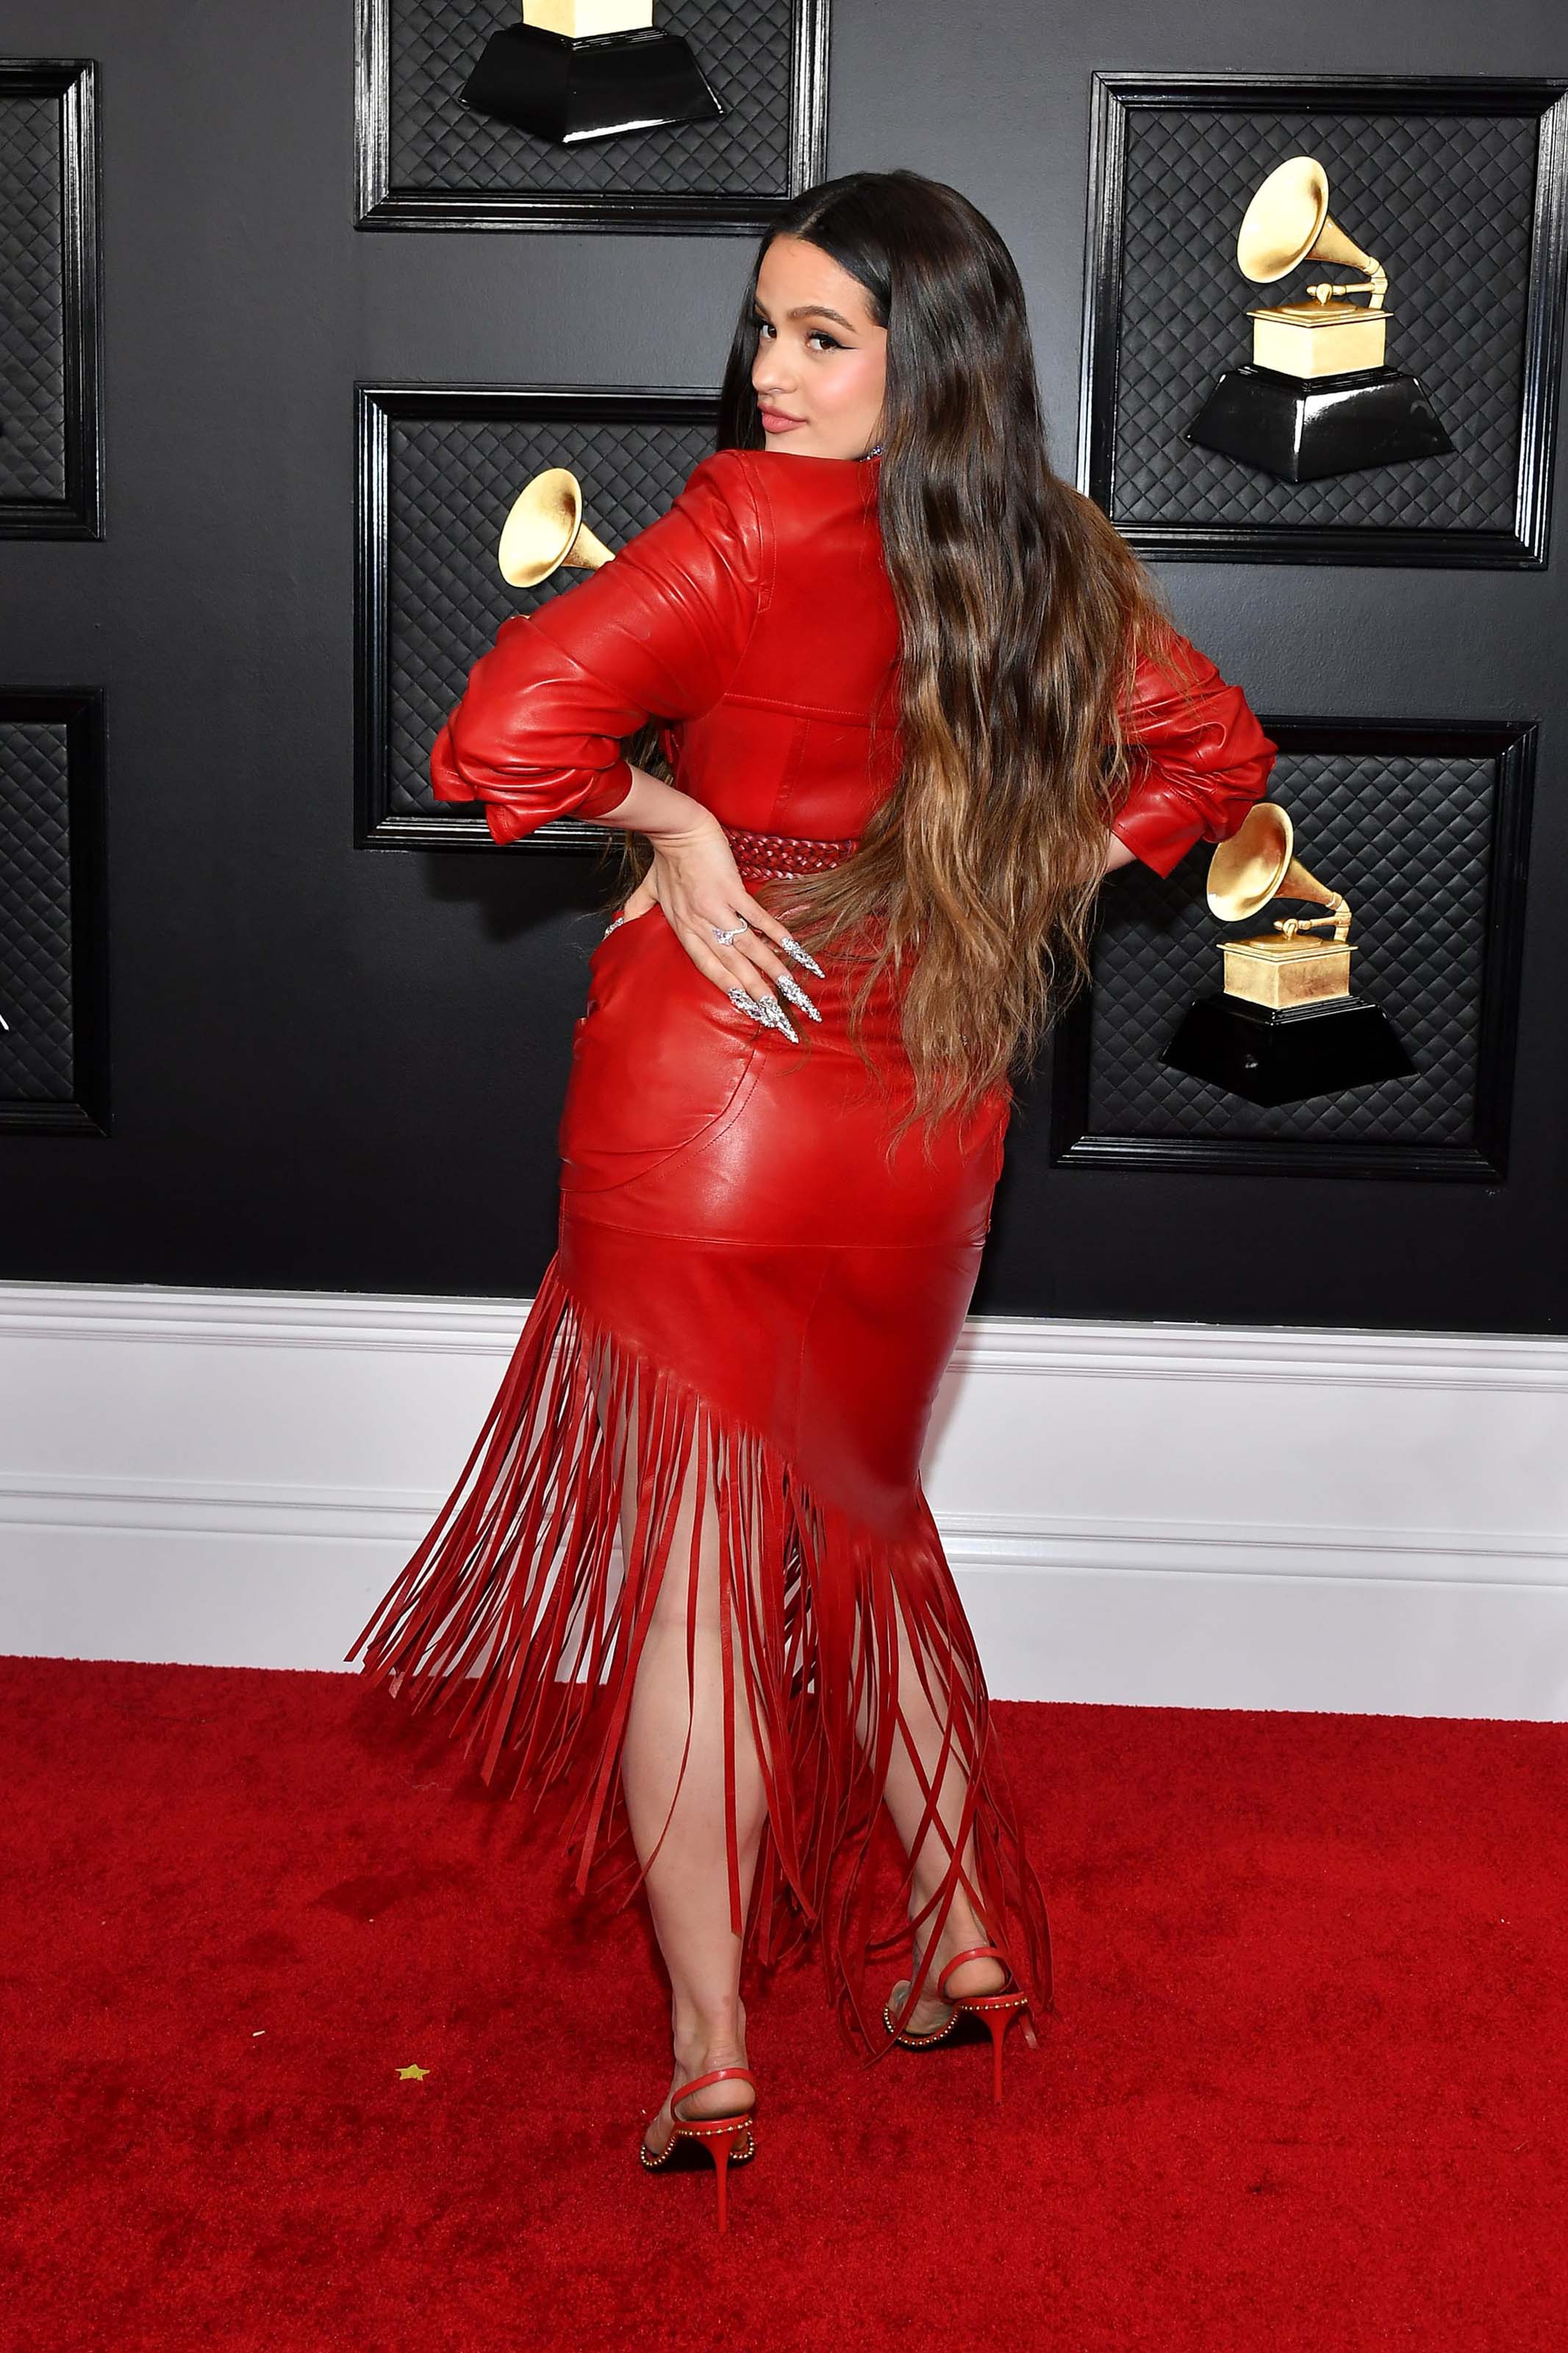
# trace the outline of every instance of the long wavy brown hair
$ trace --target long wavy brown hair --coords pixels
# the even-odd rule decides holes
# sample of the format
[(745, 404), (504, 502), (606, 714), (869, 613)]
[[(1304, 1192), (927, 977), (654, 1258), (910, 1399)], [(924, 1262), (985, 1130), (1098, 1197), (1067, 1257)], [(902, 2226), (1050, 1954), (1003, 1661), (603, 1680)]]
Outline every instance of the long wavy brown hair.
[[(901, 758), (895, 787), (865, 824), (856, 852), (827, 872), (754, 889), (820, 961), (848, 941), (865, 965), (848, 999), (850, 1035), (858, 1046), (866, 999), (888, 968), (900, 985), (902, 1036), (914, 1080), (913, 1103), (896, 1131), (973, 1111), (987, 1090), (1028, 1067), (1051, 1025), (1089, 976), (1088, 944), (1109, 826), (1131, 778), (1120, 711), (1142, 651), (1173, 663), (1179, 642), (1151, 577), (1101, 512), (1048, 464), (1023, 285), (994, 227), (954, 188), (902, 169), (850, 174), (811, 187), (778, 215), (760, 242), (725, 371), (717, 448), (765, 446), (752, 385), (757, 272), (772, 238), (787, 234), (816, 245), (858, 282), (888, 338), (879, 496), (883, 554), (899, 618), (900, 657), (891, 690)], [(650, 727), (628, 747), (637, 764), (667, 776)], [(631, 850), (631, 870), (645, 872), (649, 858)]]

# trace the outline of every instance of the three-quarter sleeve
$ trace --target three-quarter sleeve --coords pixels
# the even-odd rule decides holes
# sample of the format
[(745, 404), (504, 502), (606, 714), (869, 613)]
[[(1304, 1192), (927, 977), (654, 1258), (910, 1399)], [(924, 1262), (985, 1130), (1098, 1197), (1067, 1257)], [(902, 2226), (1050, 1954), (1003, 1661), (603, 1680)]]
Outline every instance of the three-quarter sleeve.
[(700, 461), (666, 515), (627, 542), (614, 559), (534, 612), (505, 620), (491, 649), (473, 667), (466, 692), (437, 736), (430, 756), (433, 790), (442, 802), (479, 800), (494, 839), (509, 844), (563, 815), (595, 818), (619, 805), (632, 786), (621, 740), (652, 719), (675, 722), (696, 716), (718, 702), (738, 669), (762, 603), (763, 543), (760, 509), (742, 453), (726, 449)]
[(1239, 689), (1224, 681), (1214, 663), (1182, 637), (1171, 650), (1190, 681), (1190, 695), (1171, 663), (1140, 658), (1122, 719), (1132, 780), (1110, 828), (1139, 860), (1163, 876), (1169, 874), (1200, 839), (1216, 842), (1233, 835), (1265, 789), (1279, 748), (1266, 734)]

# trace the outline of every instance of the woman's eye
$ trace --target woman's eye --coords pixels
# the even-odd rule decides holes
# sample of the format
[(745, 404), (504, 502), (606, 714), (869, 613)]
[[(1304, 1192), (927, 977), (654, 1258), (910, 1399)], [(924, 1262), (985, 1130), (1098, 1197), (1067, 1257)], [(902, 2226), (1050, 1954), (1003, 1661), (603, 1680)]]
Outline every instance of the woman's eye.
[[(807, 331), (806, 343), (818, 342), (829, 349), (838, 349), (843, 348), (835, 338), (823, 330)], [(754, 316), (752, 323), (756, 329), (760, 338), (774, 332), (769, 322)]]

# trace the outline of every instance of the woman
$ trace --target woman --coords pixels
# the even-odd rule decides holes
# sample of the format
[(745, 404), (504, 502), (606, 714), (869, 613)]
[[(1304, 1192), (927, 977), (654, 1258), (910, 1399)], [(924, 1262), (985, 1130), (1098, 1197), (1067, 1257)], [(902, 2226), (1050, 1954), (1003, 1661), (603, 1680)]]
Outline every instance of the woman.
[[(1146, 575), (1103, 517), (1047, 465), (1021, 283), (994, 228), (952, 188), (902, 171), (854, 174), (807, 191), (763, 235), (728, 364), (719, 440), (667, 514), (583, 583), (501, 628), (432, 754), (437, 795), (479, 802), (501, 843), (566, 812), (646, 837), (652, 857), (596, 949), (563, 1119), (559, 1243), (463, 1479), (369, 1627), (365, 1671), (451, 1711), (482, 1767), (562, 1799), (580, 1886), (645, 1887), (672, 1990), (673, 2082), (639, 2151), (649, 2167), (715, 2161), (722, 2226), (725, 2164), (752, 2155), (742, 1949), (776, 1957), (816, 1930), (842, 2018), (867, 2054), (990, 2033), (997, 2098), (1005, 2030), (1051, 2004), (1046, 1907), (1008, 1797), (979, 1661), (919, 1479), (929, 1412), (976, 1279), (1011, 1104), (1011, 1075), (1088, 970), (1084, 937), (1102, 874), (1135, 857), (1165, 874), (1195, 842), (1230, 834), (1263, 788), (1274, 752), (1243, 699), (1163, 618)], [(867, 1991), (868, 1958), (891, 1949), (901, 1923), (910, 1965), (883, 2002)], [(675, 781), (632, 764), (623, 744), (653, 722)], [(897, 1895), (877, 1893), (881, 1850), (894, 1862)]]

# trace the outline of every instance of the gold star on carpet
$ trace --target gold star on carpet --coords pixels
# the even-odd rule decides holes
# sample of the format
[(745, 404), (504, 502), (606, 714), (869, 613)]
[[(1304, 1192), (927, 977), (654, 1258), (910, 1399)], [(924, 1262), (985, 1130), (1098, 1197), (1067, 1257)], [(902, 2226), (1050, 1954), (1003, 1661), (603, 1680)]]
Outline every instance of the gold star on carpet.
[(396, 2072), (401, 2080), (416, 2079), (422, 2080), (431, 2072), (415, 2064), (400, 2067)]

